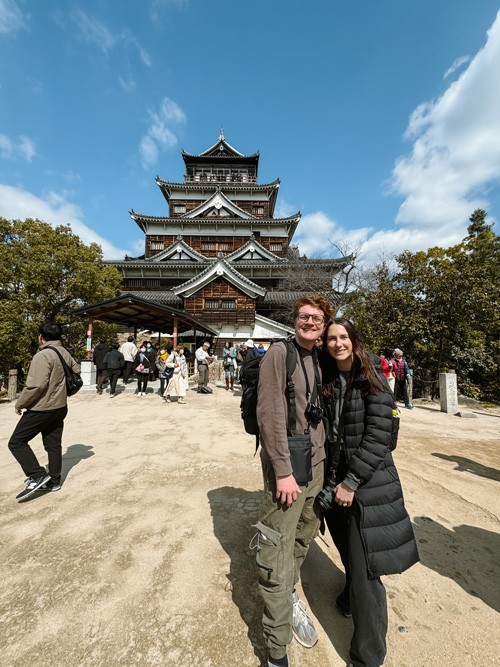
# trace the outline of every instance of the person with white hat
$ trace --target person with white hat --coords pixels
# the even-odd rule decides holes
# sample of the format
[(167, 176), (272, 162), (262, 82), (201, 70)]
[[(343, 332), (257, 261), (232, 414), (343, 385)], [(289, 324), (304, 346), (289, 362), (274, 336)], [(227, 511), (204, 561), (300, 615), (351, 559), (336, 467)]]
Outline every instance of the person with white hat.
[(410, 374), (410, 370), (406, 361), (403, 356), (403, 351), (398, 348), (394, 348), (394, 362), (395, 382), (395, 389), (394, 393), (396, 399), (402, 395), (405, 406), (408, 410), (414, 408), (409, 397), (408, 386), (408, 382), (411, 376)]

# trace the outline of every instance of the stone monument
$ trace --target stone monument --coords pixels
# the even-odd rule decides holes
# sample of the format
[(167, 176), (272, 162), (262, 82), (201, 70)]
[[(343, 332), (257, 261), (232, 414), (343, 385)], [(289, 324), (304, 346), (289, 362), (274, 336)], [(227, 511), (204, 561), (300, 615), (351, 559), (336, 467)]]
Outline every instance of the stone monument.
[(446, 373), (440, 373), (439, 378), (440, 406), (441, 411), (451, 414), (456, 414), (458, 411), (457, 374), (453, 372), (448, 372)]

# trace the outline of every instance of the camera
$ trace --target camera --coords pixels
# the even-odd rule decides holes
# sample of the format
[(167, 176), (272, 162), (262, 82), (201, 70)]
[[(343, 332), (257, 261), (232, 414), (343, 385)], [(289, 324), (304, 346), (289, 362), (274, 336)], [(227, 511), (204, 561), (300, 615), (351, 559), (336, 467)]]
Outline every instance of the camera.
[(323, 489), (319, 493), (316, 498), (317, 503), (318, 503), (323, 511), (327, 511), (331, 509), (334, 504), (335, 494), (335, 488), (337, 484), (336, 479), (335, 470), (331, 470), (324, 484)]
[(310, 402), (308, 402), (304, 413), (306, 418), (309, 423), (315, 425), (319, 424), (322, 420), (324, 415), (323, 410), (320, 406), (315, 405)]

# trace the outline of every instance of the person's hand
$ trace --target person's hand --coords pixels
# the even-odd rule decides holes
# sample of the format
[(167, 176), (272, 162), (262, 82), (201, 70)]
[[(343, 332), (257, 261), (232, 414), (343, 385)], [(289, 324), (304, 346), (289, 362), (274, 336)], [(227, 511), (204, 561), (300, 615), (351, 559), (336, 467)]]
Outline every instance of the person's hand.
[(15, 411), (17, 415), (22, 415), (22, 409), (16, 408), (15, 407)]
[(335, 487), (335, 502), (339, 505), (345, 507), (349, 507), (352, 505), (355, 493), (355, 492), (342, 482)]
[(292, 473), (286, 476), (281, 476), (276, 478), (276, 496), (279, 502), (289, 508), (297, 498), (301, 491)]

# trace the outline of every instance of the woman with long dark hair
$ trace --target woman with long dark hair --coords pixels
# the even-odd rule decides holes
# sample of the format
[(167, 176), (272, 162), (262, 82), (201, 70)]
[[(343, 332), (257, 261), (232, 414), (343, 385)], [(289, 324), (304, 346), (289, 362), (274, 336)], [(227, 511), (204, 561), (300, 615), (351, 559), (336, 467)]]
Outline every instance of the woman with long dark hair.
[(350, 647), (350, 664), (354, 667), (379, 667), (384, 661), (386, 653), (387, 606), (385, 589), (380, 579), (381, 575), (401, 573), (419, 560), (412, 527), (405, 508), (401, 486), (390, 449), (393, 414), (393, 396), (381, 371), (379, 357), (365, 351), (361, 338), (351, 321), (337, 317), (325, 328), (321, 358), (325, 405), (330, 427), (329, 461), (326, 486), (319, 499), (323, 507), (330, 507), (323, 515), (345, 568), (346, 578), (345, 588), (336, 598), (335, 605), (342, 615), (353, 617), (354, 631)]

